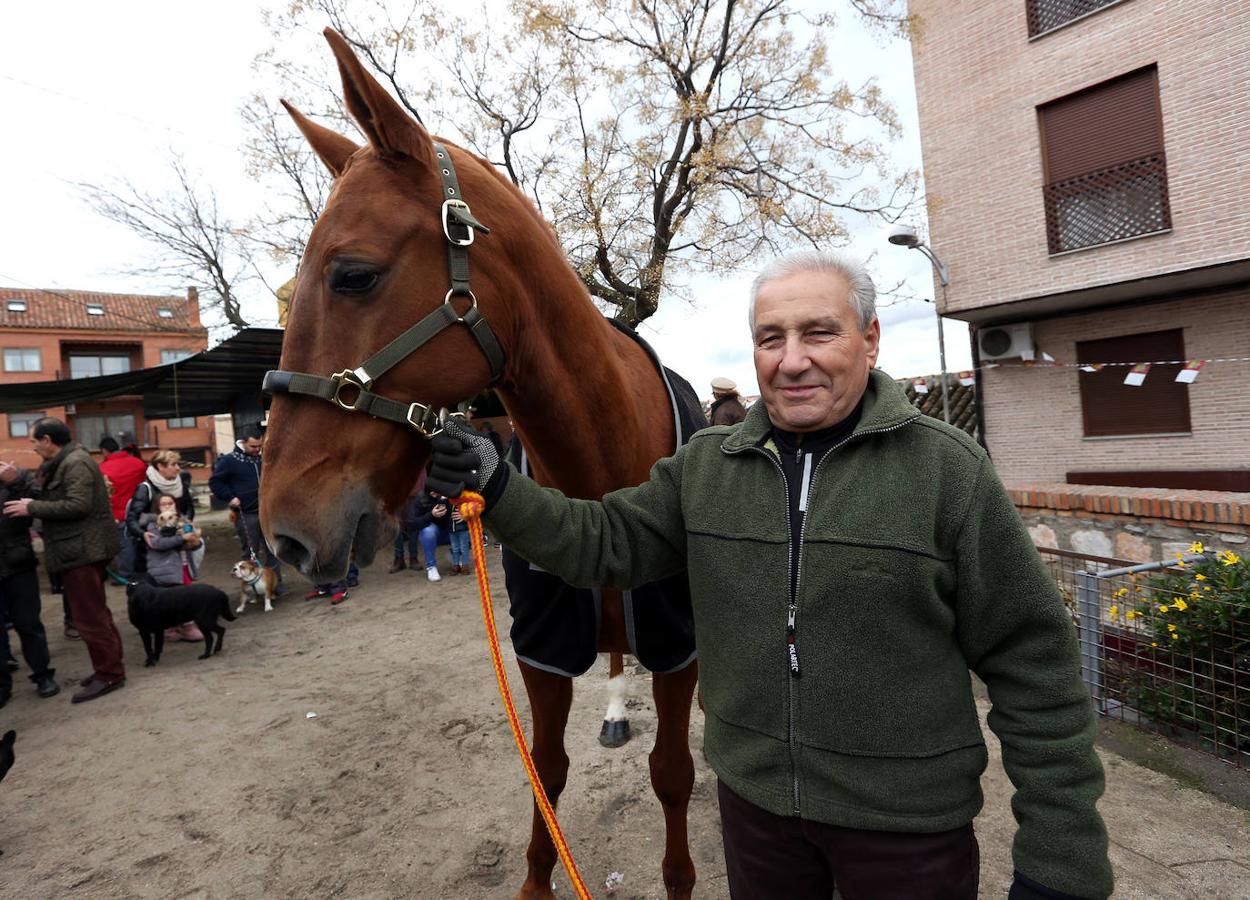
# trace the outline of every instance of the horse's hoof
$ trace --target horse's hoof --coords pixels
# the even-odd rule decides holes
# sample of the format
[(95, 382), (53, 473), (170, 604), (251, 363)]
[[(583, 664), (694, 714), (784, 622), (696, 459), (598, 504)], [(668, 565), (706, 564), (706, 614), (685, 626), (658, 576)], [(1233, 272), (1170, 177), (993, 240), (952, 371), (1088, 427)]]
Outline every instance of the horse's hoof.
[(618, 748), (625, 745), (630, 740), (630, 726), (628, 720), (607, 720), (603, 722), (599, 738), (600, 744), (607, 748)]

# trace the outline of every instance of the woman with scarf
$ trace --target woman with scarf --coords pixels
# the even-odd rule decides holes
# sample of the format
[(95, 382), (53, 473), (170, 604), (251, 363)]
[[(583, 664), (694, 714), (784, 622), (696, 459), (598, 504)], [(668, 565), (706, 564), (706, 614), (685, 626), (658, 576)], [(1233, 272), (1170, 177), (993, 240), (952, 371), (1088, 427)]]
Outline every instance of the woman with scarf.
[[(126, 511), (126, 533), (135, 546), (135, 576), (146, 574), (148, 545), (144, 537), (147, 525), (158, 511), (161, 496), (171, 497), (179, 514), (189, 521), (193, 519), (195, 510), (190, 488), (190, 474), (182, 471), (180, 454), (174, 450), (160, 450), (151, 457), (145, 480), (137, 486)], [(198, 641), (203, 639), (194, 623), (188, 623), (180, 628), (167, 630), (166, 640)]]

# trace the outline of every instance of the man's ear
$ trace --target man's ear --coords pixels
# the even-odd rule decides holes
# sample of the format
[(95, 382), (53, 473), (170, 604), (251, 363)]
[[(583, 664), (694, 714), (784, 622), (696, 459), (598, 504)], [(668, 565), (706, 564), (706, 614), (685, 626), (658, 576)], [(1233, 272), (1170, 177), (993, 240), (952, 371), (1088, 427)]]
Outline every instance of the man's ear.
[(878, 318), (874, 318), (872, 322), (866, 330), (862, 333), (867, 346), (867, 360), (870, 368), (875, 368), (879, 354), (880, 344), (880, 322)]

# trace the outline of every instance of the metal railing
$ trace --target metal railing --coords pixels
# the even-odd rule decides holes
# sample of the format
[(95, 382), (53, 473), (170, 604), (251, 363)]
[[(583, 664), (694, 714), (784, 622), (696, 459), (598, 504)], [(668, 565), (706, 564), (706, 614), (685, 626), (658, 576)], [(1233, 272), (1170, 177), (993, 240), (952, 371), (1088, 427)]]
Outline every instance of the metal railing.
[(1175, 560), (1141, 564), (1038, 547), (1059, 587), (1078, 631), (1082, 676), (1099, 713), (1215, 755), (1239, 767), (1250, 768), (1250, 567), (1234, 553), (1190, 553)]

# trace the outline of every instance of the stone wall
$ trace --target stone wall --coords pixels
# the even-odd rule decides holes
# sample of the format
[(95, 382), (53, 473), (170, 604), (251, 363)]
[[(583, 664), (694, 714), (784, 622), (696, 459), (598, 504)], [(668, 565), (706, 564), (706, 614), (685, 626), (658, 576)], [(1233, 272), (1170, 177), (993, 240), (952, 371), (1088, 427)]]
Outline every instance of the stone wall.
[(1173, 558), (1197, 540), (1210, 550), (1231, 550), (1243, 555), (1250, 551), (1250, 494), (1057, 484), (1006, 485), (1036, 545), (1137, 562), (1147, 562)]

